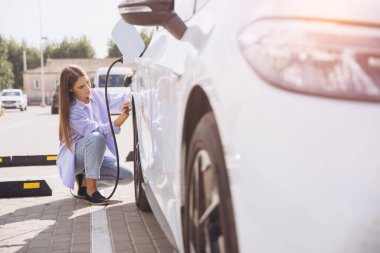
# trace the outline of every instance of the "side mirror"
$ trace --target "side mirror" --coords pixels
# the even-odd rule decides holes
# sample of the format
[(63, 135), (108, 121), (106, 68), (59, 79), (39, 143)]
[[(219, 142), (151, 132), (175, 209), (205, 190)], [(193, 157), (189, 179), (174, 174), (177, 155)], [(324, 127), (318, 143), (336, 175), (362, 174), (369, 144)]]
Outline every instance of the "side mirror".
[(140, 35), (134, 26), (127, 23), (124, 20), (120, 19), (113, 29), (112, 34), (112, 38), (115, 43), (119, 49), (123, 56), (123, 63), (133, 63), (135, 59), (139, 57), (143, 51), (145, 47), (145, 45)]
[(176, 38), (181, 39), (187, 28), (185, 24), (178, 16), (174, 11), (174, 0), (145, 0), (129, 1), (127, 0), (119, 5), (119, 11), (123, 19), (130, 24), (134, 25), (147, 26), (162, 26)]

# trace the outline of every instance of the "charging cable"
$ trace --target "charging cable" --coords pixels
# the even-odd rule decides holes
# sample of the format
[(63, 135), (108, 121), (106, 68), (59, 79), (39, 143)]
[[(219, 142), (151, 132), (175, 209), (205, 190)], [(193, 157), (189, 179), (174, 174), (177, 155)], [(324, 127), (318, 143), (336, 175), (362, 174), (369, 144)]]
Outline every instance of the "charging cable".
[(113, 195), (116, 190), (119, 180), (120, 171), (119, 156), (118, 148), (116, 139), (113, 127), (110, 110), (109, 106), (108, 95), (108, 80), (110, 71), (115, 64), (119, 62), (122, 63), (123, 63), (123, 58), (120, 58), (118, 59), (112, 63), (108, 69), (106, 77), (105, 88), (105, 98), (109, 122), (113, 138), (116, 152), (117, 168), (117, 175), (115, 185), (112, 192), (107, 198), (108, 199), (110, 199)]

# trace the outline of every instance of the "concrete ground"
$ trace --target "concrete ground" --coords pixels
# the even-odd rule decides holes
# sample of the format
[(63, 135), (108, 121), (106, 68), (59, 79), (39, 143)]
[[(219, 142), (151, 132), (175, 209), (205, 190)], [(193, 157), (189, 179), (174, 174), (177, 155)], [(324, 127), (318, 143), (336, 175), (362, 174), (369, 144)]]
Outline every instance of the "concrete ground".
[[(135, 205), (133, 183), (128, 185), (119, 185), (110, 205), (106, 207), (94, 207), (87, 204), (83, 200), (74, 198), (68, 189), (62, 185), (56, 166), (40, 166), (38, 167), (0, 167), (0, 181), (13, 181), (42, 179), (46, 181), (52, 190), (52, 196), (46, 197), (39, 197), (0, 199), (0, 253), (11, 252), (91, 252), (95, 253), (122, 252), (145, 252), (174, 252), (159, 226), (153, 214), (140, 212)], [(52, 115), (49, 107), (29, 107), (25, 113), (18, 110), (6, 110), (5, 114), (0, 117), (0, 156), (31, 155), (43, 155), (58, 154), (58, 115)], [(124, 160), (129, 151), (133, 149), (132, 139), (133, 133), (131, 120), (128, 120), (118, 137), (120, 159)], [(107, 197), (110, 193), (112, 188), (103, 190)], [(127, 163), (132, 167), (134, 163)]]
[[(119, 186), (112, 199), (111, 204), (105, 207), (101, 206), (90, 206), (81, 199), (74, 198), (68, 189), (62, 185), (55, 166), (25, 167), (0, 168), (0, 177), (2, 181), (7, 181), (27, 179), (45, 179), (52, 190), (53, 196), (4, 199), (0, 199), (0, 252), (34, 252), (38, 253), (45, 252), (137, 252), (145, 253), (152, 252), (174, 252), (160, 228), (152, 213), (145, 213), (138, 210), (134, 202), (134, 193), (133, 184)], [(103, 191), (107, 196), (111, 193), (112, 187)]]

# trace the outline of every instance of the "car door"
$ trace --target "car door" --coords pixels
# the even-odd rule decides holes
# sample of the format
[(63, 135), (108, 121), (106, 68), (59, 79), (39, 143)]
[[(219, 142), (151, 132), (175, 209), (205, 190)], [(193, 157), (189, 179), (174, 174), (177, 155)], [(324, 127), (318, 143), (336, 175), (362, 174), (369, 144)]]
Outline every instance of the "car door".
[(138, 140), (140, 151), (141, 166), (144, 174), (147, 173), (152, 166), (152, 152), (151, 117), (151, 91), (152, 93), (151, 85), (152, 81), (150, 78), (150, 71), (148, 66), (147, 68), (146, 63), (140, 62), (139, 67), (136, 71), (135, 76), (135, 81), (131, 84), (133, 93), (134, 104), (136, 116), (136, 123), (138, 135)]
[(152, 145), (152, 161), (153, 165), (152, 170), (148, 176), (149, 181), (154, 193), (159, 200), (162, 209), (166, 211), (171, 211), (166, 202), (175, 200), (175, 185), (173, 182), (175, 179), (175, 173), (177, 157), (175, 148), (175, 144), (179, 134), (179, 129), (176, 128), (178, 106), (177, 105), (178, 98), (175, 91), (175, 83), (179, 77), (172, 70), (156, 64), (152, 64), (152, 70), (154, 74), (152, 77), (152, 86), (151, 101), (152, 109), (151, 113)]
[[(180, 206), (180, 173), (179, 169), (180, 151), (176, 148), (176, 144), (181, 135), (181, 129), (178, 123), (182, 121), (179, 112), (182, 92), (185, 87), (180, 85), (178, 82), (185, 67), (187, 57), (193, 49), (188, 43), (175, 38), (164, 29), (160, 28), (156, 32), (144, 56), (145, 62), (145, 66), (149, 68), (149, 77), (151, 81), (151, 92), (149, 97), (151, 106), (151, 128), (151, 143), (152, 147), (150, 160), (152, 165), (145, 173), (145, 180), (151, 188), (156, 200), (173, 231), (178, 231), (181, 226), (179, 223), (180, 219), (178, 211)], [(195, 1), (183, 0), (175, 2), (182, 19), (187, 20), (192, 17), (194, 9)], [(176, 241), (181, 241), (182, 237), (181, 233), (174, 233), (173, 236), (176, 237)]]

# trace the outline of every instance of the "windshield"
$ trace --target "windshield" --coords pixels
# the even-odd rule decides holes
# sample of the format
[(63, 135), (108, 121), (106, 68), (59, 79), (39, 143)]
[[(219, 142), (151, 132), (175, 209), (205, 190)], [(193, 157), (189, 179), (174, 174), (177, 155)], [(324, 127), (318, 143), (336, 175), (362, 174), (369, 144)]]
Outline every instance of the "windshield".
[[(124, 75), (109, 75), (108, 82), (108, 87), (124, 87)], [(99, 78), (99, 87), (105, 87), (106, 79), (106, 75), (100, 75)]]
[(21, 96), (21, 93), (19, 92), (4, 92), (0, 95), (3, 96)]

